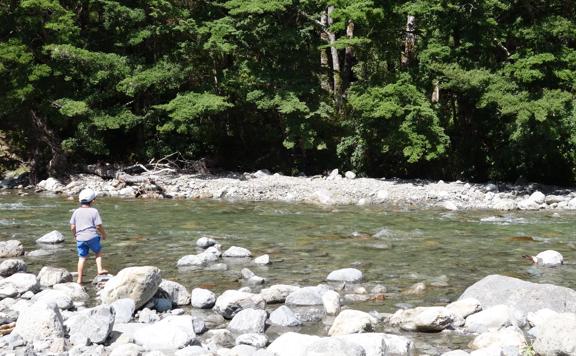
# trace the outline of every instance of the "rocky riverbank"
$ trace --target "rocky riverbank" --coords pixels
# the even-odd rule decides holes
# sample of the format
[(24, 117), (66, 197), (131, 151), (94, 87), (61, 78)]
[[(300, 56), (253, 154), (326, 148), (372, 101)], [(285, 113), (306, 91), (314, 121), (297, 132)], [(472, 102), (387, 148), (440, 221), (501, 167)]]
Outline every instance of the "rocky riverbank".
[[(419, 180), (407, 181), (395, 179), (357, 178), (353, 171), (340, 174), (336, 169), (326, 176), (295, 177), (262, 171), (240, 174), (231, 173), (226, 175), (216, 176), (181, 174), (169, 169), (152, 171), (142, 169), (138, 171), (109, 171), (92, 169), (92, 174), (81, 174), (70, 176), (66, 184), (53, 178), (42, 181), (34, 189), (38, 192), (62, 194), (74, 196), (84, 187), (90, 187), (98, 191), (101, 196), (188, 199), (220, 199), (229, 200), (302, 202), (329, 205), (384, 205), (420, 208), (440, 208), (450, 210), (468, 209), (527, 210), (552, 209), (550, 210), (576, 209), (576, 189), (561, 188), (536, 184), (517, 185), (489, 183), (485, 184), (474, 184), (463, 182), (423, 181)], [(10, 186), (5, 180), (4, 186)]]
[[(446, 305), (410, 307), (388, 314), (380, 312), (377, 307), (368, 312), (356, 309), (355, 304), (361, 300), (382, 300), (387, 294), (385, 285), (374, 285), (365, 279), (362, 270), (346, 268), (330, 272), (321, 284), (304, 286), (281, 284), (270, 285), (249, 269), (271, 263), (267, 255), (254, 258), (250, 250), (237, 246), (222, 247), (215, 239), (204, 237), (197, 240), (197, 251), (174, 262), (179, 268), (219, 270), (214, 267), (230, 263), (243, 265), (240, 288), (227, 290), (218, 295), (208, 289), (197, 286), (184, 286), (176, 281), (163, 279), (161, 270), (153, 266), (135, 266), (122, 269), (114, 276), (97, 277), (91, 286), (81, 286), (72, 282), (72, 274), (61, 268), (45, 266), (36, 274), (28, 273), (25, 261), (20, 258), (24, 250), (18, 240), (0, 242), (0, 330), (0, 347), (3, 355), (187, 356), (192, 355), (229, 356), (378, 356), (445, 355), (576, 355), (576, 290), (547, 284), (538, 284), (500, 275), (487, 276), (471, 286), (455, 301)], [(420, 337), (434, 335), (445, 341), (434, 345), (419, 343)], [(92, 301), (86, 289), (98, 288), (97, 301)], [(306, 332), (310, 325), (318, 325), (315, 333)], [(48, 240), (59, 244), (53, 233)], [(456, 345), (449, 342), (454, 338), (461, 340)]]

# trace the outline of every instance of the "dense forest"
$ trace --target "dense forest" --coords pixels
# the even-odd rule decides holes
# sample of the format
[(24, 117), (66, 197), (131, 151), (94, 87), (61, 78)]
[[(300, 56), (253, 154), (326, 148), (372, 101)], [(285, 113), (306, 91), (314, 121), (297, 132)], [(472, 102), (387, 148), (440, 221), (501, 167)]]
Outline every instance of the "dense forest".
[(62, 176), (92, 162), (146, 162), (176, 153), (188, 161), (204, 158), (217, 168), (238, 171), (265, 168), (289, 174), (316, 174), (332, 168), (351, 169), (363, 175), (454, 179), (515, 181), (519, 179), (558, 184), (575, 184), (576, 172), (576, 1), (568, 0), (385, 0), (0, 0), (0, 166), (8, 170), (24, 164), (31, 170), (32, 181), (48, 176)]

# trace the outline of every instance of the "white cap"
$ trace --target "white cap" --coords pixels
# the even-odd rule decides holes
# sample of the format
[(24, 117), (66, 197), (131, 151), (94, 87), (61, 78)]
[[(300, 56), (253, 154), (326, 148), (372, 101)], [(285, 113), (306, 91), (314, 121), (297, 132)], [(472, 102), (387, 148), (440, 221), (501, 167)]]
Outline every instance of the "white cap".
[(79, 200), (80, 202), (89, 203), (95, 199), (96, 197), (96, 192), (93, 190), (89, 188), (84, 188), (79, 194)]

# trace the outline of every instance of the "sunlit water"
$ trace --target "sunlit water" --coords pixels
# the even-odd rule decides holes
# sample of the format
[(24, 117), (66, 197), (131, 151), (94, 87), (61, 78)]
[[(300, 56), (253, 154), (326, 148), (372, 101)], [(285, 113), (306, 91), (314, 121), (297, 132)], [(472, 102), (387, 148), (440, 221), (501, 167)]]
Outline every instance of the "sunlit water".
[[(333, 270), (353, 266), (363, 271), (367, 289), (376, 284), (386, 285), (388, 291), (384, 300), (354, 304), (353, 308), (370, 311), (393, 312), (402, 304), (417, 306), (443, 305), (456, 299), (468, 286), (490, 274), (501, 274), (541, 283), (551, 283), (572, 288), (576, 288), (576, 212), (528, 212), (405, 210), (381, 207), (325, 207), (301, 204), (172, 200), (125, 200), (100, 198), (95, 205), (100, 211), (110, 238), (104, 242), (104, 265), (113, 273), (129, 266), (152, 265), (159, 267), (164, 278), (174, 280), (190, 289), (200, 286), (219, 292), (242, 286), (237, 273), (242, 267), (248, 267), (258, 275), (267, 279), (267, 285), (278, 284), (318, 285)], [(1, 240), (16, 239), (22, 241), (27, 251), (44, 248), (34, 241), (51, 230), (60, 230), (67, 238), (65, 245), (52, 250), (50, 255), (36, 258), (24, 257), (30, 272), (37, 273), (44, 264), (75, 271), (77, 259), (68, 223), (71, 212), (77, 206), (76, 202), (59, 196), (20, 196), (9, 194), (0, 196), (0, 236)], [(270, 254), (273, 264), (263, 267), (226, 260), (230, 271), (178, 270), (176, 260), (185, 255), (198, 253), (195, 243), (200, 236), (212, 236), (222, 244), (224, 250), (233, 245), (250, 249), (254, 256)], [(559, 250), (568, 263), (560, 268), (535, 268), (520, 257), (526, 254), (534, 254), (547, 249)], [(403, 293), (416, 282), (425, 282), (428, 286), (422, 294), (414, 295)], [(86, 268), (88, 279), (95, 275), (94, 261), (88, 261)], [(448, 337), (435, 335), (435, 339)], [(323, 333), (321, 326), (316, 332)]]

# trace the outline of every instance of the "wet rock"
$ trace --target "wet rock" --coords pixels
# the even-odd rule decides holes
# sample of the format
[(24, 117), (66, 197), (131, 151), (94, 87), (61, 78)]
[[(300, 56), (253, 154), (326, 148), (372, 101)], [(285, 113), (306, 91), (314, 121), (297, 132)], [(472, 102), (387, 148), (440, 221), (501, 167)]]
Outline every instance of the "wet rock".
[(122, 270), (114, 277), (109, 280), (99, 294), (103, 303), (110, 304), (119, 299), (126, 298), (130, 298), (134, 300), (137, 309), (143, 306), (146, 302), (152, 298), (157, 291), (162, 279), (160, 274), (160, 270), (156, 267), (148, 266), (143, 266), (139, 267), (129, 267)]
[(44, 244), (56, 244), (63, 243), (65, 240), (63, 234), (56, 230), (54, 230), (44, 235), (36, 240), (37, 243)]
[(47, 266), (43, 266), (39, 273), (37, 277), (41, 287), (51, 287), (56, 284), (72, 282), (72, 275), (66, 269)]
[(0, 263), (0, 277), (8, 277), (16, 273), (21, 272), (27, 272), (27, 264), (23, 260), (19, 259), (6, 259)]
[(309, 345), (306, 348), (305, 352), (307, 356), (331, 356), (336, 355), (359, 356), (367, 356), (363, 348), (355, 343), (351, 343), (341, 339), (335, 338), (321, 338), (314, 341)]
[(302, 325), (302, 322), (297, 318), (295, 313), (288, 307), (283, 305), (270, 313), (269, 319), (272, 324), (285, 327), (289, 327), (298, 326)]
[(69, 331), (69, 335), (79, 334), (87, 337), (91, 343), (98, 344), (104, 343), (110, 334), (112, 330), (115, 319), (115, 313), (113, 308), (108, 305), (101, 305), (96, 307), (80, 311), (66, 320), (65, 324)]
[(190, 300), (191, 298), (190, 294), (184, 286), (176, 282), (163, 279), (159, 286), (156, 296), (162, 296), (166, 297), (171, 301), (173, 305), (179, 306), (186, 305), (190, 304)]
[(464, 326), (466, 330), (476, 333), (481, 333), (493, 329), (499, 329), (499, 328), (513, 325), (516, 326), (521, 327), (526, 323), (522, 312), (513, 309), (505, 305), (497, 305), (485, 309), (477, 313), (471, 315), (467, 317)]
[(0, 258), (12, 257), (16, 257), (24, 255), (24, 250), (23, 246), (21, 242), (17, 240), (10, 240), (6, 241), (0, 241)]
[(196, 241), (196, 245), (201, 248), (205, 249), (209, 247), (217, 244), (217, 241), (212, 238), (208, 237), (201, 237)]
[(301, 334), (292, 332), (288, 332), (281, 335), (276, 339), (268, 346), (267, 350), (277, 356), (306, 356), (306, 351), (307, 347), (316, 341), (320, 339), (320, 337), (316, 336)]
[(368, 331), (372, 331), (377, 322), (377, 320), (369, 314), (358, 310), (344, 310), (335, 318), (334, 322), (328, 332), (328, 335), (332, 336), (359, 333)]
[(254, 259), (254, 263), (260, 265), (266, 265), (270, 264), (270, 259), (269, 255), (265, 254), (265, 255), (260, 256)]
[(30, 342), (50, 340), (54, 340), (65, 336), (65, 329), (60, 312), (57, 306), (53, 304), (46, 304), (41, 302), (32, 305), (31, 307), (21, 311), (15, 326), (13, 333), (21, 336), (25, 341)]
[(291, 285), (277, 284), (278, 285), (273, 285), (268, 288), (265, 288), (260, 291), (260, 294), (264, 299), (267, 303), (284, 303), (288, 295), (300, 289), (300, 287)]
[(57, 305), (61, 310), (65, 310), (72, 309), (74, 305), (71, 297), (67, 295), (64, 291), (55, 290), (51, 289), (46, 289), (33, 296), (31, 300), (33, 303), (40, 302), (38, 301), (48, 304), (52, 303)]
[(265, 348), (269, 341), (267, 336), (265, 334), (257, 333), (247, 333), (249, 334), (244, 334), (237, 337), (235, 341), (237, 345), (245, 344), (243, 345), (249, 345), (260, 349), (261, 348)]
[(524, 313), (533, 312), (546, 308), (559, 312), (576, 312), (576, 291), (568, 288), (549, 284), (540, 284), (524, 281), (510, 277), (498, 275), (490, 275), (470, 286), (465, 291), (459, 298), (459, 300), (467, 298), (476, 298), (484, 308), (500, 304), (505, 304)]
[(332, 315), (337, 315), (340, 311), (341, 305), (340, 300), (340, 296), (337, 292), (333, 291), (326, 291), (322, 296), (323, 305), (325, 309), (327, 314)]
[(216, 301), (216, 297), (214, 293), (209, 290), (200, 288), (196, 288), (192, 290), (191, 297), (191, 305), (196, 308), (207, 309), (212, 308)]
[(497, 347), (506, 348), (511, 347), (515, 349), (519, 356), (526, 345), (526, 339), (521, 329), (515, 326), (510, 326), (496, 330), (490, 330), (479, 335), (469, 344), (469, 347), (473, 349), (479, 349), (496, 346)]
[(240, 311), (235, 315), (229, 324), (228, 327), (229, 330), (235, 333), (241, 334), (252, 333), (263, 333), (265, 330), (265, 324), (268, 316), (266, 311), (257, 309), (252, 309), (248, 308)]
[(266, 303), (260, 295), (232, 290), (227, 290), (220, 296), (217, 299), (213, 309), (227, 319), (233, 318), (239, 311), (250, 308), (255, 309), (265, 309)]
[(363, 278), (363, 274), (360, 270), (353, 268), (346, 268), (333, 271), (327, 276), (327, 280), (335, 282), (347, 282), (354, 283), (361, 282)]
[(433, 332), (437, 332), (442, 330), (451, 325), (455, 318), (454, 314), (444, 307), (419, 307), (412, 309), (398, 310), (390, 319), (390, 323), (399, 327), (404, 330), (410, 331)]
[(135, 303), (133, 299), (129, 298), (123, 298), (114, 301), (110, 306), (114, 309), (115, 317), (115, 323), (127, 323), (131, 320), (135, 310)]
[(247, 249), (241, 247), (233, 246), (228, 249), (222, 254), (223, 257), (238, 258), (242, 258), (251, 257), (252, 253)]

